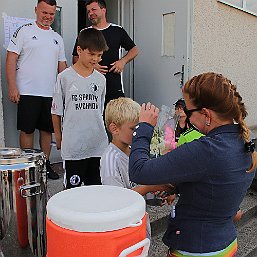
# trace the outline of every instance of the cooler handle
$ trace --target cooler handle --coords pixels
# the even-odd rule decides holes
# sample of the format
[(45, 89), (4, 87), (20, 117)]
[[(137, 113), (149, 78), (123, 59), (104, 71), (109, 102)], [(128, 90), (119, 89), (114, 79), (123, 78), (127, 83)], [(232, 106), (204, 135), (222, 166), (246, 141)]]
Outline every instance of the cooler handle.
[(143, 247), (143, 249), (140, 255), (135, 257), (147, 257), (148, 255), (148, 253), (150, 245), (150, 240), (147, 238), (145, 238), (145, 239), (136, 244), (129, 247), (124, 250), (120, 253), (119, 257), (125, 257), (130, 254)]
[(128, 226), (129, 227), (137, 227), (142, 225), (142, 220), (138, 221), (137, 223), (133, 223)]
[[(41, 191), (40, 186), (41, 186), (40, 183), (37, 183), (29, 185), (24, 185), (20, 186), (20, 195), (24, 198), (31, 197), (37, 195), (39, 195), (45, 193)], [(35, 189), (39, 188), (39, 191), (33, 192), (35, 193), (28, 194), (27, 195), (25, 191), (27, 190), (34, 189), (37, 188)]]

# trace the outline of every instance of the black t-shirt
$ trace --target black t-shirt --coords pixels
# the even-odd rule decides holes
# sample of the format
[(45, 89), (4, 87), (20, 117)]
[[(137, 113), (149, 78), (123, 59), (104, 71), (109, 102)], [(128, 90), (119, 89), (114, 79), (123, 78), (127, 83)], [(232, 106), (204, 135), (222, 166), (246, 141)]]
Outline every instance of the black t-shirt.
[[(120, 49), (123, 48), (127, 51), (131, 49), (136, 45), (123, 28), (119, 26), (114, 24), (110, 24), (106, 29), (101, 30), (104, 36), (106, 41), (109, 48), (109, 50), (103, 53), (102, 60), (99, 64), (101, 65), (110, 67), (110, 64), (120, 59)], [(107, 82), (106, 91), (106, 96), (115, 95), (115, 92), (122, 92), (121, 76), (118, 74), (112, 72), (106, 74), (106, 84)], [(77, 51), (77, 39), (72, 54), (74, 56), (78, 56)]]

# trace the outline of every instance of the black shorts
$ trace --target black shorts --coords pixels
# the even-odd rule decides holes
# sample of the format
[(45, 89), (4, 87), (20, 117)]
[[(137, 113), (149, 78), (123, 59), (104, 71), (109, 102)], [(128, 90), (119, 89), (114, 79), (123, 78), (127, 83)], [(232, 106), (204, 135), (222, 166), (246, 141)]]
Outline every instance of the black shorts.
[(66, 179), (65, 183), (66, 189), (67, 189), (81, 186), (82, 184), (87, 185), (101, 185), (100, 170), (100, 157), (90, 157), (92, 158), (88, 158), (80, 160), (65, 160), (65, 169), (66, 175), (65, 173)]
[(33, 133), (36, 129), (52, 133), (54, 132), (52, 121), (51, 113), (52, 99), (51, 97), (31, 96), (27, 95), (21, 95), (20, 100), (18, 105), (17, 118), (17, 129), (29, 134)]

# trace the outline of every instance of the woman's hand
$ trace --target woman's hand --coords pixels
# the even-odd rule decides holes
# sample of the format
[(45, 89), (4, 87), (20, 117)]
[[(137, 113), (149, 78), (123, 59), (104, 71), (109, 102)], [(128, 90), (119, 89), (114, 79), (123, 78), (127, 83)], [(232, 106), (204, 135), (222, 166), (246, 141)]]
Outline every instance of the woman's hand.
[(149, 102), (147, 104), (143, 103), (141, 107), (141, 109), (139, 117), (139, 122), (145, 122), (151, 124), (154, 128), (156, 125), (159, 112), (159, 109), (155, 106)]

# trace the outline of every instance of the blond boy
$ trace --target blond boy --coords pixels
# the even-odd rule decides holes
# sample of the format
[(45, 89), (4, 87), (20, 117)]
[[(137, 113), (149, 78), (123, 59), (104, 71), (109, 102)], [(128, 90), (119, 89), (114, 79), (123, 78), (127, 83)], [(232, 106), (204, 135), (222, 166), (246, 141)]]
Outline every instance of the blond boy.
[[(124, 97), (120, 97), (120, 98), (112, 100), (107, 104), (105, 111), (105, 120), (106, 126), (112, 137), (112, 141), (106, 149), (103, 154), (100, 161), (100, 171), (101, 181), (103, 185), (112, 185), (131, 189), (142, 195), (144, 195), (149, 192), (162, 191), (170, 189), (167, 185), (137, 185), (129, 180), (128, 168), (129, 162), (130, 146), (132, 142), (132, 137), (133, 131), (138, 122), (140, 109), (140, 105), (131, 99)], [(148, 238), (150, 237), (150, 224), (148, 220), (147, 234)]]

